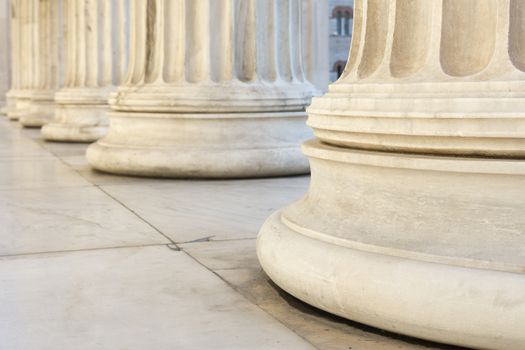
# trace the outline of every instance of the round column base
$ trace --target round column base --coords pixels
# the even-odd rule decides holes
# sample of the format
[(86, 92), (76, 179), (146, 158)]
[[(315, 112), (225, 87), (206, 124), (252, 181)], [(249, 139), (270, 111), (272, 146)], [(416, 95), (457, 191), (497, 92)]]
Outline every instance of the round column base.
[(107, 127), (86, 126), (80, 125), (65, 125), (57, 123), (50, 123), (42, 127), (42, 137), (47, 141), (63, 142), (86, 143), (91, 143), (96, 141), (105, 135), (107, 131)]
[(43, 126), (52, 121), (54, 114), (54, 103), (39, 103), (31, 106), (26, 114), (22, 115), (19, 119), (19, 123), (23, 126), (29, 128), (39, 128)]
[(88, 104), (84, 105), (57, 105), (55, 118), (50, 122), (43, 126), (41, 132), (44, 139), (50, 141), (89, 143), (95, 142), (106, 134), (108, 128), (107, 105), (99, 105)]
[(326, 145), (316, 140), (303, 146), (312, 167), (312, 183), (307, 196), (270, 217), (264, 225), (258, 237), (257, 252), (262, 268), (276, 284), (294, 296), (316, 307), (352, 320), (398, 333), (444, 343), (483, 349), (522, 349), (525, 342), (523, 327), (525, 323), (525, 219), (522, 214), (525, 207), (525, 161), (507, 160), (432, 157), (376, 152), (357, 151)]
[(90, 164), (97, 170), (117, 174), (159, 177), (196, 178), (232, 178), (278, 176), (309, 173), (308, 161), (301, 152), (299, 145), (305, 139), (310, 137), (311, 133), (305, 124), (305, 112), (274, 113), (190, 114), (135, 113), (131, 112), (116, 112), (111, 114), (111, 127), (107, 136), (88, 148), (87, 157)]

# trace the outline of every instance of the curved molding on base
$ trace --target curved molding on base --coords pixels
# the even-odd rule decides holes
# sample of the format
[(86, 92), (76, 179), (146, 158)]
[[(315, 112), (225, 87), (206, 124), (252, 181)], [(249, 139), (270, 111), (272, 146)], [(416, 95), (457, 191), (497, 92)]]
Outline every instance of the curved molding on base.
[(525, 321), (525, 285), (523, 275), (471, 268), (463, 268), (368, 252), (319, 241), (293, 231), (283, 223), (279, 212), (268, 219), (260, 233), (257, 244), (258, 257), (264, 270), (275, 283), (292, 295), (314, 306), (339, 316), (393, 332), (440, 342), (483, 349), (521, 350), (525, 341), (525, 335), (522, 328)]
[(19, 121), (22, 126), (30, 128), (39, 128), (50, 122), (54, 116), (55, 110), (53, 100), (49, 101), (32, 101), (27, 113), (20, 117)]
[(56, 104), (55, 118), (49, 123), (43, 126), (41, 133), (44, 139), (50, 141), (76, 142), (85, 143), (89, 143), (94, 142), (104, 136), (107, 132), (109, 121), (107, 116), (108, 106), (106, 105), (89, 104), (79, 105), (65, 105)]
[(7, 116), (11, 121), (17, 121), (19, 120), (28, 114), (29, 110), (30, 103), (30, 99), (25, 97), (20, 96), (13, 99), (11, 107), (8, 107)]
[(50, 123), (42, 127), (42, 137), (47, 141), (67, 142), (90, 143), (94, 142), (104, 136), (107, 131), (107, 127), (103, 126), (66, 125), (62, 125), (57, 123)]
[(263, 268), (272, 280), (289, 293), (314, 306), (349, 319), (393, 332), (440, 342), (482, 349), (522, 349), (525, 342), (523, 327), (525, 323), (525, 219), (522, 214), (525, 207), (525, 162), (514, 160), (436, 157), (350, 150), (327, 145), (317, 141), (310, 141), (304, 145), (304, 152), (311, 158), (312, 182), (307, 196), (270, 217), (261, 229), (257, 245), (258, 256)]
[(309, 173), (308, 160), (301, 154), (299, 143), (312, 136), (305, 124), (305, 112), (274, 113), (192, 114), (176, 114), (116, 112), (111, 114), (111, 127), (106, 137), (89, 147), (87, 153), (88, 161), (95, 169), (111, 173), (144, 176), (194, 178), (236, 178), (291, 175)]
[[(310, 103), (312, 96), (320, 93), (308, 82), (279, 82), (267, 83), (263, 82), (253, 83), (246, 83), (233, 80), (229, 82), (200, 84), (172, 84), (164, 86), (142, 86), (138, 89), (133, 86), (120, 86), (116, 92), (110, 95), (109, 102), (113, 111), (181, 113), (272, 113), (301, 110)], [(231, 96), (239, 96), (239, 98), (231, 98)]]

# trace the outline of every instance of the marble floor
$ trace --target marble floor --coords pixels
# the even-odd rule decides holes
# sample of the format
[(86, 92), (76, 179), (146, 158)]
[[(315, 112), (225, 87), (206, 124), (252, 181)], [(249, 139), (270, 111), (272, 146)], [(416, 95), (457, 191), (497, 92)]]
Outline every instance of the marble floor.
[(86, 145), (42, 142), (37, 129), (22, 129), (19, 124), (0, 118), (0, 350), (112, 349), (279, 349), (380, 350), (457, 349), (390, 334), (328, 315), (293, 298), (271, 283), (261, 270), (255, 255), (255, 240), (258, 229), (271, 212), (301, 196), (308, 186), (308, 177), (223, 181), (202, 181), (149, 179), (113, 176), (95, 172), (89, 168), (84, 157)]

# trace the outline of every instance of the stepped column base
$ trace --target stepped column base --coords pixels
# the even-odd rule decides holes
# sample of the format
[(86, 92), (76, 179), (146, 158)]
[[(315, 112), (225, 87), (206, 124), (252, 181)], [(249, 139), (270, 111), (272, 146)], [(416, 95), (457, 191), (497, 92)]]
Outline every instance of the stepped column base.
[(523, 228), (525, 224), (523, 200), (525, 196), (525, 163), (521, 160), (441, 157), (355, 150), (327, 145), (319, 141), (310, 141), (302, 148), (311, 160), (312, 180), (309, 192), (304, 198), (271, 216), (264, 225), (258, 238), (258, 256), (263, 268), (272, 280), (287, 292), (316, 307), (349, 319), (393, 332), (445, 343), (476, 348), (518, 350), (525, 344), (525, 257)]
[(106, 134), (109, 124), (109, 120), (107, 113), (109, 109), (105, 93), (97, 90), (89, 91), (82, 90), (77, 92), (73, 89), (69, 89), (57, 93), (55, 109), (55, 118), (50, 122), (42, 127), (42, 135), (45, 140), (52, 141), (89, 143), (94, 142)]
[(18, 120), (22, 126), (30, 128), (39, 128), (48, 123), (53, 119), (55, 113), (54, 92), (49, 93), (43, 92), (33, 92), (31, 95), (31, 101), (27, 109), (27, 112), (20, 116)]
[(299, 145), (301, 141), (311, 137), (311, 130), (305, 125), (306, 112), (222, 113), (211, 114), (199, 113), (153, 113), (131, 112), (111, 112), (111, 128), (106, 137), (89, 147), (87, 153), (88, 161), (95, 169), (110, 173), (143, 176), (191, 178), (235, 178), (290, 175), (309, 173), (308, 161), (301, 152)]

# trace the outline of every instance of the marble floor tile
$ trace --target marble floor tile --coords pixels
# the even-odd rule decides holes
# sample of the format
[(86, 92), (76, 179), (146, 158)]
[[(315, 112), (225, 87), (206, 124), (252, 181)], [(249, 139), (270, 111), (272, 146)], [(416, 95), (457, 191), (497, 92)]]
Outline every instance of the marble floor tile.
[(60, 142), (56, 142), (46, 141), (40, 138), (34, 140), (40, 147), (58, 157), (73, 156), (85, 156), (86, 151), (89, 144), (83, 143)]
[(158, 247), (132, 248), (67, 253), (0, 259), (0, 345), (0, 349), (41, 350), (72, 349), (78, 350), (89, 349), (166, 350), (170, 349), (185, 350), (219, 349), (230, 350), (270, 349), (298, 350), (315, 348), (254, 305), (250, 303), (213, 274), (182, 252), (173, 251), (165, 246)]
[(165, 244), (169, 241), (127, 209), (95, 187), (76, 187), (72, 188), (54, 188), (23, 190), (0, 191), (0, 255), (7, 255), (43, 252), (155, 244)]
[(67, 187), (90, 186), (91, 184), (69, 167), (57, 158), (44, 156), (44, 157), (0, 158), (0, 190), (26, 189), (37, 188), (50, 188)]
[(22, 158), (26, 157), (37, 158), (52, 158), (52, 155), (41, 147), (36, 143), (28, 139), (18, 138), (7, 138), (1, 139), (0, 135), (0, 159), (9, 158)]
[(255, 238), (262, 224), (271, 213), (297, 199), (304, 194), (309, 182), (309, 176), (266, 179), (210, 181), (189, 181), (177, 180), (149, 183), (139, 186), (102, 186), (106, 191), (119, 200), (123, 202), (142, 217), (177, 242), (184, 242), (207, 239), (216, 240), (247, 238)]
[(148, 183), (166, 183), (171, 182), (174, 180), (164, 178), (160, 179), (152, 178), (128, 176), (123, 176), (105, 173), (93, 169), (89, 164), (84, 154), (80, 155), (71, 155), (61, 156), (60, 159), (67, 164), (79, 174), (88, 181), (93, 184), (98, 185), (142, 185)]
[(315, 346), (319, 349), (328, 350), (345, 350), (349, 349), (358, 350), (449, 350), (461, 348), (442, 345), (393, 334), (352, 322), (329, 314), (310, 306), (288, 294), (272, 283), (262, 270), (257, 260), (255, 247), (256, 239), (242, 240), (199, 242), (179, 245), (183, 250), (202, 264), (215, 272), (253, 303), (257, 305)]

